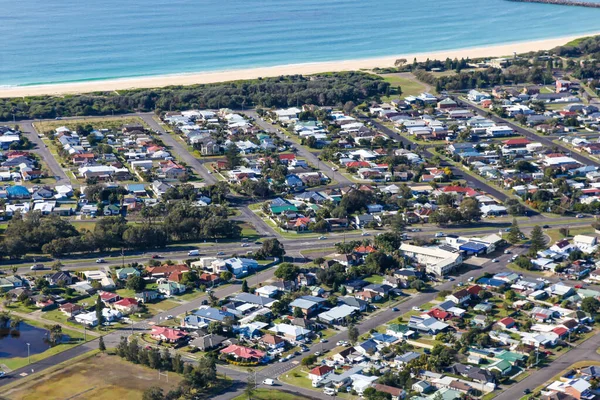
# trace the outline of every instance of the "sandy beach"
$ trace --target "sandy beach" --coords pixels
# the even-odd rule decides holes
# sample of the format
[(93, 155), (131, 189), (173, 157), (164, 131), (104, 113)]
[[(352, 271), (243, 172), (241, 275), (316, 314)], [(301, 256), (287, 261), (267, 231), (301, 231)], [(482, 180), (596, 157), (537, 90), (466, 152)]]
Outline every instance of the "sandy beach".
[(80, 82), (46, 85), (4, 87), (0, 88), (0, 97), (18, 97), (40, 95), (57, 95), (85, 93), (99, 91), (114, 91), (141, 88), (153, 88), (177, 85), (187, 85), (209, 83), (297, 74), (312, 74), (324, 72), (331, 72), (370, 69), (377, 67), (392, 67), (396, 59), (405, 58), (410, 62), (416, 57), (418, 61), (429, 59), (498, 57), (511, 56), (515, 53), (522, 53), (550, 49), (564, 44), (579, 37), (599, 35), (600, 33), (590, 33), (590, 34), (565, 37), (476, 48), (471, 48), (434, 52), (398, 55), (378, 58), (283, 65), (279, 66), (212, 72), (191, 73), (133, 78)]

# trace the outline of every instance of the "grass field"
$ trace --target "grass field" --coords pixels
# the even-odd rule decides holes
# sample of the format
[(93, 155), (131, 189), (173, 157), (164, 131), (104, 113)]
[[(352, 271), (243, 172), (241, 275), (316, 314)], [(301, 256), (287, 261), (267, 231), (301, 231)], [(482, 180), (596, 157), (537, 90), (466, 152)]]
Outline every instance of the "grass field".
[(103, 129), (120, 130), (124, 124), (140, 124), (147, 127), (145, 123), (141, 118), (137, 117), (93, 117), (89, 118), (73, 119), (66, 120), (44, 121), (35, 122), (35, 127), (38, 132), (42, 133), (55, 130), (56, 128), (64, 126), (74, 131), (78, 125), (92, 125), (96, 129)]
[(169, 383), (164, 377), (159, 380), (157, 371), (142, 366), (129, 363), (117, 357), (103, 354), (96, 354), (90, 358), (77, 362), (59, 370), (9, 390), (2, 394), (7, 398), (17, 400), (50, 399), (66, 399), (70, 398), (103, 400), (122, 399), (141, 399), (144, 390), (152, 386), (159, 386), (166, 392), (178, 386), (181, 381), (181, 376), (174, 374), (169, 374)]
[(381, 75), (385, 81), (390, 83), (392, 90), (392, 94), (396, 94), (396, 90), (399, 85), (402, 90), (402, 97), (407, 96), (414, 95), (418, 95), (425, 90), (425, 86), (418, 82), (405, 78), (393, 75)]

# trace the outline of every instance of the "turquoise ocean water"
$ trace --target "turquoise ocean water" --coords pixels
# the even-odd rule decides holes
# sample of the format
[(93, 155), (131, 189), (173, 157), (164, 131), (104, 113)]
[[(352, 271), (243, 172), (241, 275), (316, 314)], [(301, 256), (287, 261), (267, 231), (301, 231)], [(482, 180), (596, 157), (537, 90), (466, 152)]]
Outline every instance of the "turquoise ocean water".
[(377, 1), (339, 0), (103, 0), (0, 0), (2, 27), (0, 38), (0, 85), (24, 85), (234, 69), (322, 61), (369, 58), (391, 55), (481, 46), (556, 37), (600, 31), (600, 9), (583, 8), (508, 2), (504, 0), (381, 0)]

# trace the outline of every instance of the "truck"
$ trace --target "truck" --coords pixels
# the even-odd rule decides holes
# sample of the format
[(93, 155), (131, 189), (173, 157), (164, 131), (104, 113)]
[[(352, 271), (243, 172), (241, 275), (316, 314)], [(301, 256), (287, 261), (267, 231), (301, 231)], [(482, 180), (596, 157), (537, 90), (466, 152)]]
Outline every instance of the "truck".
[(199, 256), (200, 254), (199, 250), (191, 250), (188, 252), (188, 256)]

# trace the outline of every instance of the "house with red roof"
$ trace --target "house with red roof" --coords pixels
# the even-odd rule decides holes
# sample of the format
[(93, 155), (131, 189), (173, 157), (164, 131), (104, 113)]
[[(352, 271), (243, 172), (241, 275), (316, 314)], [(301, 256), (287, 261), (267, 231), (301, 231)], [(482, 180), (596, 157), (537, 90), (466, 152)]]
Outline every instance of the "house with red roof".
[(297, 157), (293, 154), (279, 154), (279, 158), (280, 162), (286, 165), (295, 160), (296, 158)]
[(473, 285), (466, 289), (469, 294), (473, 297), (474, 296), (478, 296), (479, 294), (483, 289), (481, 286), (477, 285)]
[(65, 303), (60, 306), (60, 311), (68, 317), (70, 318), (82, 312), (83, 311), (83, 307), (79, 305), (71, 303)]
[(260, 345), (264, 346), (269, 349), (274, 349), (286, 347), (285, 346), (286, 341), (282, 338), (278, 336), (271, 334), (266, 334), (260, 338), (258, 342)]
[(377, 251), (373, 246), (369, 245), (365, 246), (366, 245), (362, 245), (357, 247), (354, 249), (354, 252), (361, 255), (365, 255), (376, 252)]
[(553, 332), (559, 336), (559, 339), (563, 339), (568, 336), (569, 332), (569, 331), (567, 328), (560, 326), (555, 328), (551, 331)]
[(146, 267), (146, 271), (154, 278), (165, 278), (171, 281), (171, 275), (176, 274), (172, 277), (175, 279), (180, 279), (180, 275), (175, 273), (182, 273), (180, 274), (186, 273), (190, 271), (190, 269), (187, 265), (183, 264), (173, 265), (165, 265), (167, 264), (155, 267), (149, 266)]
[(121, 298), (118, 294), (110, 292), (106, 292), (104, 291), (99, 293), (99, 296), (101, 300), (106, 306), (110, 306), (110, 304), (119, 301)]
[(371, 163), (366, 161), (352, 161), (346, 164), (346, 168), (369, 168), (371, 167)]
[(466, 196), (473, 197), (479, 195), (479, 193), (475, 190), (471, 188), (456, 186), (452, 185), (454, 186), (445, 186), (440, 190), (444, 193), (448, 193), (461, 194)]
[(452, 314), (449, 313), (443, 310), (436, 308), (434, 308), (425, 313), (429, 316), (442, 321), (446, 321), (452, 318)]
[(152, 338), (170, 343), (177, 343), (187, 338), (189, 336), (180, 330), (167, 327), (157, 326), (152, 326), (151, 336)]
[(247, 362), (261, 362), (267, 354), (265, 352), (238, 345), (233, 344), (221, 350), (220, 353), (230, 356), (232, 356), (236, 359), (240, 359)]
[(509, 329), (516, 326), (516, 321), (512, 318), (510, 317), (506, 317), (497, 322), (498, 325), (504, 329)]
[(117, 310), (124, 314), (130, 314), (136, 312), (139, 308), (139, 306), (138, 301), (132, 298), (124, 298), (112, 304), (112, 307)]
[(356, 298), (370, 303), (378, 301), (382, 299), (382, 297), (377, 293), (370, 291), (362, 291), (357, 293), (353, 296)]
[(72, 159), (73, 163), (76, 164), (85, 164), (92, 163), (95, 159), (95, 155), (92, 153), (82, 153), (78, 154), (73, 154)]
[(523, 147), (531, 143), (528, 139), (522, 138), (518, 138), (516, 139), (512, 139), (506, 140), (503, 142), (505, 147), (508, 148)]
[(308, 376), (309, 379), (314, 382), (318, 382), (324, 379), (334, 371), (334, 368), (326, 365), (322, 365), (312, 369), (309, 373)]

